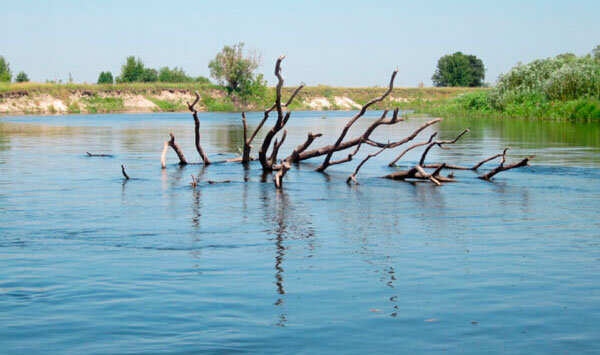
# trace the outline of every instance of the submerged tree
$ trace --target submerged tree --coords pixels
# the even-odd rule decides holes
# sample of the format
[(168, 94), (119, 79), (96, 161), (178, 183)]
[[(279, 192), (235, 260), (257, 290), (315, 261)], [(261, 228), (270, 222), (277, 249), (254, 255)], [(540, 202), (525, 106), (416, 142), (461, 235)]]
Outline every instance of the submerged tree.
[(464, 87), (478, 87), (483, 85), (483, 81), (485, 77), (485, 70), (482, 60), (473, 55), (466, 55), (460, 52), (457, 52), (451, 55), (446, 55), (439, 59), (436, 71), (432, 77), (433, 82), (435, 86), (442, 87), (450, 86), (455, 87), (459, 86)]
[(12, 78), (12, 74), (11, 73), (9, 64), (2, 55), (1, 57), (0, 55), (0, 82), (10, 82)]
[(29, 82), (31, 80), (27, 77), (29, 76), (23, 71), (20, 71), (17, 75), (15, 79), (16, 82), (19, 83), (25, 82)]

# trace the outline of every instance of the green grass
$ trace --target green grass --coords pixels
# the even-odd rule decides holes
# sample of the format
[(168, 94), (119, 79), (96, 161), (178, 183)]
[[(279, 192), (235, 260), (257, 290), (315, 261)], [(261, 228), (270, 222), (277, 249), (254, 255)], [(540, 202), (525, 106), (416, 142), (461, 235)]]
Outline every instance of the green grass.
[(550, 101), (536, 95), (526, 96), (510, 103), (503, 108), (495, 108), (490, 104), (488, 96), (489, 92), (472, 92), (453, 98), (435, 101), (422, 102), (418, 105), (413, 105), (416, 113), (427, 113), (444, 117), (484, 117), (507, 118), (549, 119), (558, 120), (600, 121), (600, 100), (592, 98), (581, 98), (567, 101), (555, 100)]
[(122, 98), (116, 98), (108, 97), (104, 98), (96, 96), (84, 98), (83, 97), (82, 101), (86, 106), (87, 111), (91, 113), (97, 113), (118, 112), (125, 111), (124, 102)]
[(179, 101), (180, 102), (173, 102), (166, 100), (162, 100), (148, 96), (146, 98), (152, 102), (159, 107), (160, 111), (165, 112), (174, 112), (181, 111), (186, 109), (185, 105)]

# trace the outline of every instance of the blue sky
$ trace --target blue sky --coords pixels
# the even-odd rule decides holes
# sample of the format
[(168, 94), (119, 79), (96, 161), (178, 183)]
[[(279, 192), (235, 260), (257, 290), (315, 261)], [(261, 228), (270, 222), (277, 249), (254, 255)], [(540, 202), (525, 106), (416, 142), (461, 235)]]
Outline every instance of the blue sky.
[(275, 81), (271, 71), (277, 55), (287, 54), (283, 72), (288, 86), (304, 82), (309, 85), (362, 86), (385, 85), (393, 68), (400, 68), (397, 86), (417, 86), (421, 81), (428, 87), (439, 56), (457, 51), (475, 55), (482, 59), (486, 67), (486, 81), (494, 83), (499, 73), (505, 72), (518, 63), (569, 52), (580, 55), (588, 53), (600, 42), (600, 1), (595, 0), (445, 1), (241, 1), (110, 1), (57, 1), (0, 0), (0, 53), (10, 62), (13, 73), (23, 70), (35, 81), (50, 79), (66, 79), (70, 71), (76, 82), (95, 82), (101, 70), (111, 70), (116, 76), (126, 56), (133, 54), (141, 57), (149, 67), (180, 66), (189, 74), (209, 76), (207, 64), (224, 45), (244, 41), (247, 47), (263, 54), (260, 70), (272, 85)]

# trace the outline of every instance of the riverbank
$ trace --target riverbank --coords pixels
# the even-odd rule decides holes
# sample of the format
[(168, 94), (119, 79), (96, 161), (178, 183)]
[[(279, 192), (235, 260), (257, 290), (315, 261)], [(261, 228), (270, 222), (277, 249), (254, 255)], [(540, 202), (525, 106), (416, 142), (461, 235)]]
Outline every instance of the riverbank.
[[(228, 111), (260, 111), (271, 104), (274, 88), (269, 88), (266, 97), (250, 99), (243, 103), (238, 97), (228, 95), (225, 88), (215, 85), (188, 83), (142, 83), (107, 85), (79, 84), (57, 84), (23, 83), (0, 85), (0, 115), (23, 115), (30, 114), (41, 115), (95, 113), (148, 112), (179, 112), (187, 111), (186, 102), (195, 100), (194, 91), (198, 91), (201, 97), (197, 107), (199, 111), (217, 112)], [(290, 107), (294, 110), (350, 110), (357, 109), (366, 102), (384, 92), (385, 88), (370, 87), (366, 88), (355, 88), (316, 86), (304, 88)], [(462, 94), (487, 89), (461, 88), (395, 88), (386, 100), (377, 104), (372, 108), (388, 108), (399, 107), (407, 109), (431, 106), (434, 103), (445, 102)], [(288, 97), (294, 88), (284, 88), (284, 96)]]

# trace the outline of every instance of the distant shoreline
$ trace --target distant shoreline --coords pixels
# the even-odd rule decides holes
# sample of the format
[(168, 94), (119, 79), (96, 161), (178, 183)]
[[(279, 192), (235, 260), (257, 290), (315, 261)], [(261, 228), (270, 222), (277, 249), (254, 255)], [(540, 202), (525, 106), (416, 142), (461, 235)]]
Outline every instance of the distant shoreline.
[[(274, 88), (269, 88), (268, 98), (251, 98), (244, 104), (237, 97), (228, 95), (224, 88), (216, 85), (208, 85), (168, 83), (153, 84), (141, 83), (106, 85), (21, 83), (17, 84), (0, 85), (0, 117), (10, 115), (48, 115), (114, 113), (183, 112), (188, 112), (186, 103), (194, 100), (194, 90), (199, 92), (201, 99), (197, 107), (199, 111), (217, 112), (262, 111), (268, 104)], [(372, 98), (381, 94), (386, 89), (373, 87), (367, 88), (357, 88), (317, 86), (304, 88), (290, 109), (295, 110), (355, 110)], [(487, 89), (475, 88), (395, 88), (389, 97), (383, 102), (373, 107), (375, 109), (399, 107), (406, 109), (419, 107), (428, 102), (445, 100), (467, 92)], [(284, 88), (284, 96), (289, 96), (294, 88)]]

